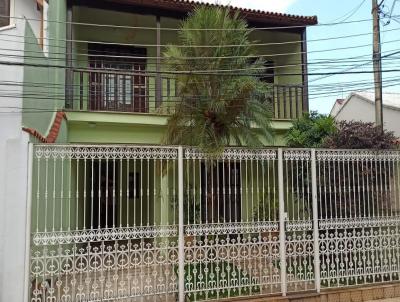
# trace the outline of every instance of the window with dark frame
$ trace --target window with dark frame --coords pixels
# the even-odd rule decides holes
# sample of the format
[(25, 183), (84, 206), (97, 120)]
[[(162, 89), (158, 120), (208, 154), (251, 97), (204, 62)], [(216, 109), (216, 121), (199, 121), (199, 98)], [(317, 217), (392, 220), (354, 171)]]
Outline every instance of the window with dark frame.
[(148, 82), (145, 74), (146, 68), (146, 58), (147, 52), (146, 48), (142, 48), (122, 45), (107, 45), (92, 43), (88, 45), (89, 61), (89, 67), (96, 70), (89, 77), (90, 87), (90, 95), (89, 104), (91, 110), (105, 110), (131, 112), (148, 112)]
[(0, 0), (0, 27), (10, 25), (10, 4), (11, 0)]
[(274, 84), (274, 78), (275, 74), (274, 69), (274, 62), (272, 61), (265, 61), (264, 65), (265, 67), (264, 75), (260, 78), (263, 82), (271, 84)]
[[(275, 66), (274, 62), (270, 60), (266, 60), (265, 62), (264, 60), (264, 66), (265, 68), (259, 77), (261, 81), (266, 82), (264, 83), (274, 84), (274, 80), (275, 74), (274, 70), (275, 70), (274, 66)], [(254, 63), (257, 59), (258, 58), (252, 58), (250, 63)]]

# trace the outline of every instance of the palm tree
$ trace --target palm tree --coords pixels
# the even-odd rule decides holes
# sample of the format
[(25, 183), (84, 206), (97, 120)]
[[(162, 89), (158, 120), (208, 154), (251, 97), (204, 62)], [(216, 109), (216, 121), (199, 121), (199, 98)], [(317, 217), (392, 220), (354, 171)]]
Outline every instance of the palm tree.
[(256, 54), (249, 36), (252, 31), (247, 24), (237, 13), (233, 14), (228, 9), (220, 8), (210, 8), (202, 6), (197, 8), (182, 22), (179, 34), (180, 46), (168, 46), (164, 54), (166, 65), (176, 76), (178, 101), (176, 105), (175, 112), (168, 120), (164, 143), (196, 146), (209, 154), (220, 153), (226, 146), (231, 145), (255, 147), (262, 146), (262, 136), (270, 141), (273, 137), (270, 125), (271, 108), (269, 100), (269, 86), (261, 80), (262, 75), (265, 70), (265, 62), (261, 59), (256, 59)]
[[(166, 144), (181, 145), (188, 145), (197, 147), (211, 158), (217, 158), (226, 146), (232, 145), (254, 147), (262, 146), (262, 140), (272, 140), (272, 132), (270, 126), (270, 109), (269, 94), (270, 90), (267, 84), (261, 80), (265, 69), (265, 63), (262, 59), (258, 59), (249, 37), (252, 31), (247, 24), (237, 13), (233, 14), (227, 9), (217, 8), (197, 7), (182, 23), (179, 33), (180, 46), (168, 46), (164, 54), (166, 65), (176, 76), (178, 101), (174, 113), (168, 120), (164, 141)], [(215, 172), (221, 164), (216, 160), (208, 160), (202, 163), (205, 176), (205, 187), (199, 203), (204, 212), (213, 214), (201, 218), (197, 223), (203, 223), (221, 221), (227, 221), (231, 214), (222, 211), (222, 218), (217, 200), (223, 200), (211, 192), (217, 192), (216, 187), (229, 185), (217, 182)], [(221, 169), (236, 169), (235, 166), (229, 167), (225, 163)], [(241, 218), (235, 216), (234, 220)]]

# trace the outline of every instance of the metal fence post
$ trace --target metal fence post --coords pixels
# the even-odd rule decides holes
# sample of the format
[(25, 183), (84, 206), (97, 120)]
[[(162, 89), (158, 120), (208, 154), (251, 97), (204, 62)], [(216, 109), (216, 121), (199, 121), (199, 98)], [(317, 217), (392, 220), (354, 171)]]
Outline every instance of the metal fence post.
[(178, 235), (179, 233), (178, 242), (178, 288), (179, 302), (185, 302), (184, 279), (184, 262), (185, 258), (184, 251), (184, 216), (183, 218), (184, 210), (183, 204), (184, 200), (183, 187), (184, 186), (183, 181), (183, 147), (179, 146), (178, 149)]
[(321, 284), (320, 279), (320, 268), (319, 245), (319, 237), (318, 216), (317, 193), (317, 188), (316, 165), (316, 150), (311, 148), (311, 176), (312, 184), (311, 182), (312, 190), (312, 198), (313, 220), (313, 228), (314, 250), (314, 273), (316, 289), (319, 294), (320, 291)]
[(284, 186), (283, 163), (283, 151), (280, 147), (278, 150), (278, 185), (279, 207), (279, 230), (280, 252), (280, 260), (281, 286), (282, 296), (286, 296), (287, 291), (286, 270), (286, 258), (285, 235), (285, 219), (286, 219), (284, 203)]

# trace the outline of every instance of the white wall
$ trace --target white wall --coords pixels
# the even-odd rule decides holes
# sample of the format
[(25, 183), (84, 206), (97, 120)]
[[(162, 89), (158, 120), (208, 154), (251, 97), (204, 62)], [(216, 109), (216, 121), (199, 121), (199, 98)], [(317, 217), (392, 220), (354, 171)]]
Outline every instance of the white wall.
[[(37, 38), (38, 36), (39, 39), (40, 33), (40, 21), (36, 21), (34, 20), (40, 20), (41, 16), (40, 12), (37, 8), (36, 0), (10, 0), (14, 2), (12, 3), (13, 9), (12, 13), (14, 16), (19, 18), (22, 17), (26, 18), (30, 24)], [(11, 19), (11, 24), (14, 21), (18, 19)]]
[[(27, 168), (29, 135), (22, 131), (22, 94), (23, 66), (0, 65), (0, 178), (0, 301), (15, 302), (23, 301), (23, 295), (26, 287), (24, 283), (25, 273), (25, 255), (27, 210), (26, 212), (27, 200)], [(24, 20), (18, 19), (11, 19), (11, 26), (0, 28), (0, 39), (2, 47), (11, 51), (3, 51), (2, 61), (23, 63), (24, 37), (26, 24)], [(12, 0), (11, 16), (40, 19), (40, 12), (36, 10), (36, 0)], [(35, 35), (39, 37), (40, 22), (31, 22)], [(6, 57), (9, 53), (12, 57)]]
[[(346, 120), (351, 121), (351, 120), (367, 122), (375, 122), (375, 104), (361, 99), (357, 96), (352, 96), (350, 100), (347, 103), (336, 116), (335, 119), (339, 121)], [(389, 107), (384, 106), (383, 111), (384, 128), (388, 130), (393, 131), (397, 137), (400, 137), (400, 109), (396, 109)]]

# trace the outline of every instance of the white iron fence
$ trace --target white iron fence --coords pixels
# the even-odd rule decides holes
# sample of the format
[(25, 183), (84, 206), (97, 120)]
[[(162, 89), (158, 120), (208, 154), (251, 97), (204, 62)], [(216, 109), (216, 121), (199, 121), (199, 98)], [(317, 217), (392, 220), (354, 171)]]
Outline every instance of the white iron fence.
[(118, 300), (193, 301), (249, 296), (280, 295), (302, 291), (318, 291), (328, 288), (386, 282), (399, 280), (400, 244), (399, 222), (400, 200), (400, 151), (253, 149), (229, 148), (218, 158), (209, 156), (191, 148), (173, 147), (58, 145), (34, 145), (32, 159), (31, 214), (30, 302), (67, 301), (114, 301)]

